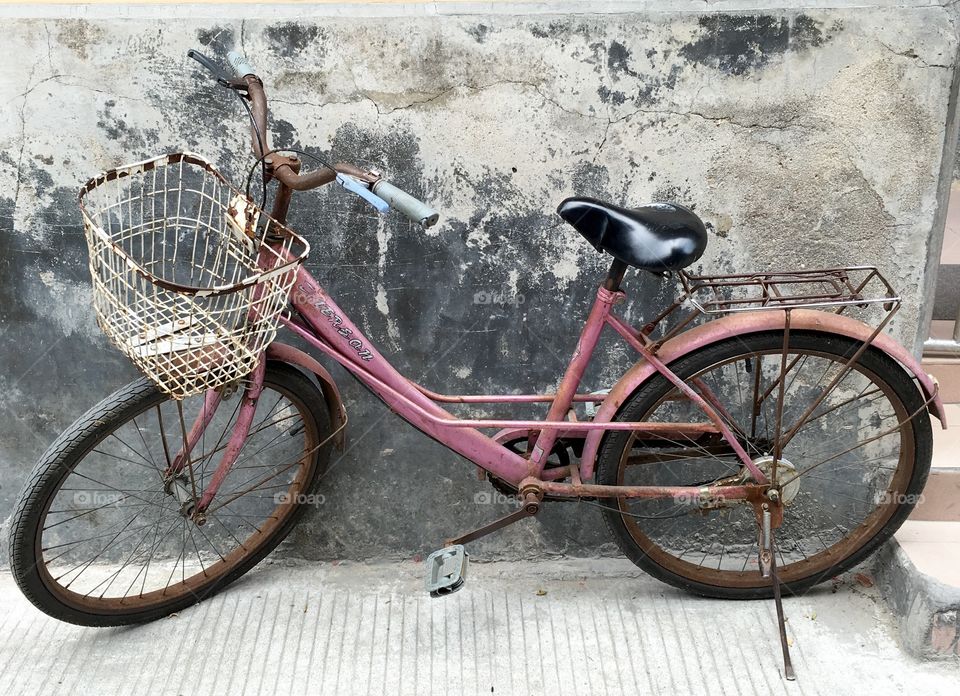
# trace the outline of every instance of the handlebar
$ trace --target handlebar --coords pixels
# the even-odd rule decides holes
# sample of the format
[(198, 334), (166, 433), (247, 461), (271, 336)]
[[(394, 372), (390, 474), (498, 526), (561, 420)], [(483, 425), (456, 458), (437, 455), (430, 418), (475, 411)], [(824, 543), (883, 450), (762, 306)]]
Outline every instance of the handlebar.
[(296, 157), (273, 152), (267, 128), (267, 100), (262, 81), (242, 54), (232, 51), (227, 56), (235, 75), (232, 79), (225, 76), (218, 65), (201, 53), (192, 49), (186, 54), (202, 65), (223, 85), (245, 91), (250, 103), (252, 149), (258, 159), (263, 158), (269, 175), (291, 190), (304, 191), (320, 187), (337, 180), (346, 188), (362, 197), (383, 213), (388, 204), (412, 221), (426, 228), (438, 223), (439, 213), (409, 194), (381, 179), (379, 173), (363, 170), (348, 163), (336, 162), (331, 169), (325, 168), (299, 173), (300, 162)]
[(372, 184), (371, 188), (374, 193), (408, 218), (426, 228), (435, 225), (439, 218), (439, 214), (424, 203), (386, 181), (380, 180)]

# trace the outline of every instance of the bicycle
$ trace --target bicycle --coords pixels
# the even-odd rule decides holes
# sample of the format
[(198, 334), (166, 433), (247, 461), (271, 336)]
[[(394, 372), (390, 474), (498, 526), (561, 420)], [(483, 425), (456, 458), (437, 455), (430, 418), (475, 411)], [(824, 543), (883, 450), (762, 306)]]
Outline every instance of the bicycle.
[[(248, 110), (255, 163), (242, 193), (199, 156), (180, 153), (105, 172), (82, 187), (80, 203), (90, 250), (96, 316), (105, 333), (147, 374), (94, 406), (59, 437), (38, 462), (15, 508), (10, 540), (12, 573), (27, 599), (54, 618), (88, 626), (112, 626), (154, 620), (198, 602), (249, 571), (292, 530), (324, 472), (333, 447), (342, 447), (347, 418), (337, 384), (313, 355), (273, 339), (281, 326), (347, 370), (402, 418), (477, 466), (498, 490), (517, 497), (518, 508), (503, 518), (455, 538), (428, 560), (428, 587), (438, 597), (462, 586), (467, 556), (462, 545), (536, 513), (549, 501), (578, 501), (598, 508), (625, 556), (656, 579), (712, 598), (775, 598), (787, 671), (792, 679), (779, 593), (800, 593), (864, 560), (904, 522), (927, 478), (932, 451), (931, 414), (946, 424), (937, 386), (908, 351), (883, 332), (901, 301), (877, 268), (870, 266), (725, 275), (697, 275), (688, 271), (706, 249), (707, 229), (694, 212), (674, 203), (657, 203), (630, 210), (585, 197), (565, 200), (557, 213), (599, 251), (612, 257), (570, 361), (554, 394), (447, 395), (434, 392), (402, 376), (301, 265), (309, 245), (285, 224), (293, 193), (337, 182), (382, 212), (393, 207), (417, 225), (432, 226), (439, 217), (430, 207), (365, 169), (270, 146), (264, 84), (242, 57), (232, 54), (233, 77), (198, 52), (191, 52)], [(647, 325), (636, 328), (614, 314), (629, 267), (678, 279), (679, 298)], [(608, 391), (581, 393), (578, 387), (604, 329), (611, 330), (637, 352), (638, 360)], [(541, 420), (457, 417), (444, 406), (542, 404), (547, 412)], [(251, 177), (258, 167), (264, 178), (259, 206), (250, 197)], [(264, 212), (267, 184), (277, 182), (271, 213)], [(314, 158), (321, 167), (302, 172), (300, 155)], [(873, 323), (846, 316), (862, 310)]]

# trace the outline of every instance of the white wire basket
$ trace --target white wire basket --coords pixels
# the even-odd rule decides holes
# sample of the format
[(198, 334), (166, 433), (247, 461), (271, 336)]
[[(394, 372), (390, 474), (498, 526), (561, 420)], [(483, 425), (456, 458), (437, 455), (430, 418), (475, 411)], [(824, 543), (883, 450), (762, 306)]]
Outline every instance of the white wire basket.
[(236, 381), (251, 373), (265, 347), (272, 341), (298, 269), (310, 250), (306, 240), (272, 219), (236, 189), (209, 162), (191, 153), (176, 153), (111, 170), (85, 183), (79, 198), (89, 252), (96, 320), (109, 339), (165, 392), (178, 399)]

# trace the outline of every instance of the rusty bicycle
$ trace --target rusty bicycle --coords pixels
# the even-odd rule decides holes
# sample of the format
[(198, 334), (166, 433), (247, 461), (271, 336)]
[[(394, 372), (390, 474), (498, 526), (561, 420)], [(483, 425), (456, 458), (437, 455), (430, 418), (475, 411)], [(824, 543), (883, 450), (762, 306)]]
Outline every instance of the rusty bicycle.
[[(264, 84), (242, 56), (231, 55), (232, 77), (200, 53), (190, 53), (249, 110), (255, 166), (264, 175), (261, 201), (233, 185), (201, 156), (179, 152), (106, 172), (86, 182), (80, 193), (97, 320), (113, 343), (146, 374), (91, 408), (54, 442), (36, 466), (15, 510), (10, 542), (13, 576), (28, 599), (52, 617), (82, 625), (109, 626), (154, 620), (207, 598), (252, 568), (284, 539), (307, 507), (335, 447), (342, 447), (348, 418), (336, 383), (318, 355), (341, 365), (405, 420), (478, 467), (489, 483), (517, 498), (513, 513), (449, 540), (428, 562), (428, 588), (437, 596), (460, 588), (467, 560), (463, 545), (561, 501), (581, 501), (570, 513), (597, 507), (624, 555), (661, 581), (704, 596), (736, 599), (773, 597), (777, 602), (784, 655), (788, 658), (779, 593), (803, 591), (861, 562), (904, 522), (925, 483), (932, 455), (931, 414), (945, 421), (936, 385), (907, 350), (884, 333), (901, 300), (877, 268), (868, 266), (719, 275), (689, 271), (707, 246), (707, 228), (694, 212), (676, 203), (656, 203), (628, 209), (590, 198), (567, 198), (557, 213), (598, 250), (612, 257), (565, 372), (551, 394), (439, 394), (402, 376), (302, 265), (310, 245), (285, 223), (293, 194), (336, 182), (382, 212), (394, 208), (417, 225), (435, 225), (438, 213), (369, 170), (270, 145)], [(630, 268), (666, 275), (678, 281), (678, 299), (645, 326), (632, 326), (614, 312), (625, 296), (621, 283)], [(603, 331), (610, 331), (636, 351), (638, 360), (608, 391), (581, 391), (581, 381)], [(451, 409), (475, 405), (543, 405), (542, 419), (493, 419), (451, 414)], [(281, 327), (304, 342), (311, 353), (274, 340)], [(264, 210), (267, 185), (277, 184), (271, 211)], [(318, 166), (301, 172), (305, 158)]]

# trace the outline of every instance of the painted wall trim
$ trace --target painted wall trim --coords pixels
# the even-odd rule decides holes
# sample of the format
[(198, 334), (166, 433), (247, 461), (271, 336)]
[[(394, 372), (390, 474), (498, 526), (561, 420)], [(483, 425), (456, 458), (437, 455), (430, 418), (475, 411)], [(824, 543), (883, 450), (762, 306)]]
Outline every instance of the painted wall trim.
[(320, 2), (298, 2), (264, 3), (257, 0), (233, 0), (198, 3), (181, 3), (170, 0), (146, 0), (136, 4), (113, 2), (74, 3), (50, 2), (13, 3), (0, 0), (0, 17), (15, 18), (60, 19), (156, 18), (182, 16), (198, 19), (245, 19), (252, 18), (275, 19), (303, 19), (319, 17), (418, 17), (470, 15), (592, 15), (637, 13), (662, 14), (718, 12), (801, 11), (843, 9), (900, 8), (932, 9), (946, 6), (939, 3), (920, 0), (875, 0), (871, 3), (852, 0), (798, 0), (794, 2), (746, 0), (679, 0), (667, 3), (661, 0), (558, 0), (551, 2), (515, 2), (511, 0), (491, 0), (483, 3), (466, 0), (433, 0), (429, 2), (399, 2), (395, 0), (372, 0)]

